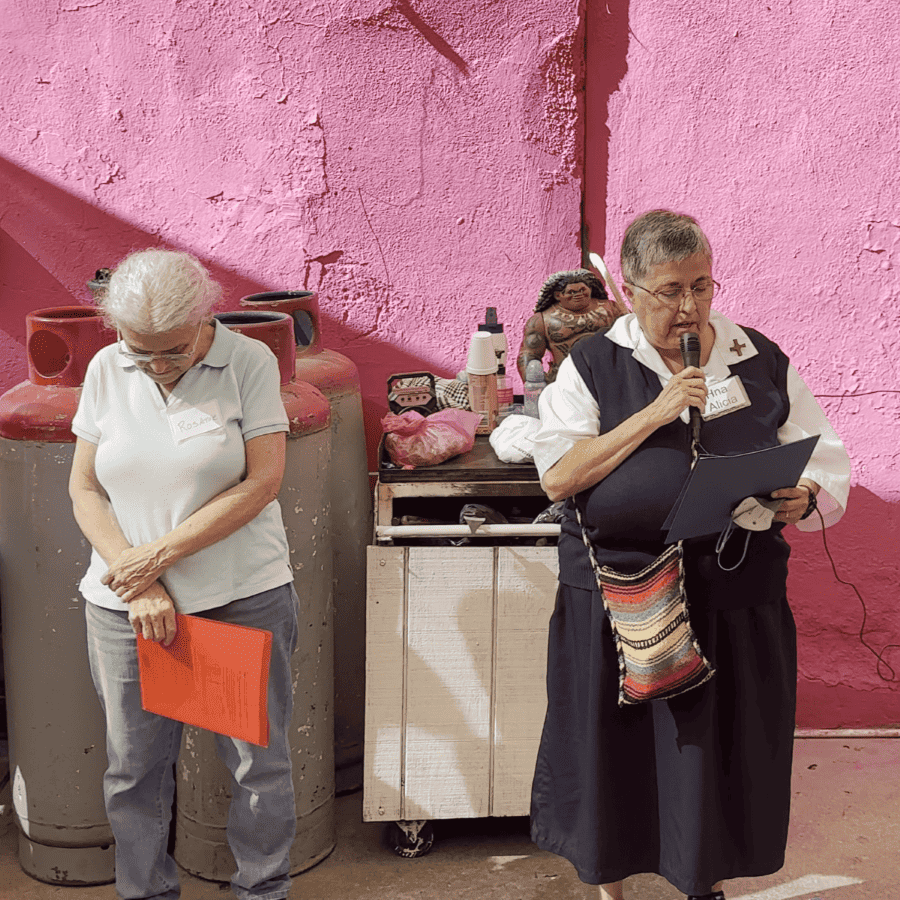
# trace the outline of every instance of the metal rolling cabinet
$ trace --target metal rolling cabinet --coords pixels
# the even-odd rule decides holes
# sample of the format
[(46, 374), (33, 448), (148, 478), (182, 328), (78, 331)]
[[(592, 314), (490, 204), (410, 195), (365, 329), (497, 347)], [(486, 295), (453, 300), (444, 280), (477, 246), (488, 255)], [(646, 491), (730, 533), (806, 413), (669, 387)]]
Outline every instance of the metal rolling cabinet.
[[(547, 625), (555, 600), (558, 567), (555, 540), (548, 546), (527, 546), (522, 539), (559, 534), (559, 525), (482, 525), (473, 533), (468, 526), (392, 526), (399, 507), (416, 497), (425, 509), (429, 503), (520, 503), (539, 509), (549, 505), (532, 464), (504, 464), (497, 459), (486, 437), (477, 437), (474, 449), (439, 466), (406, 471), (381, 467), (376, 488), (374, 543), (367, 554), (367, 670), (363, 820), (388, 823), (392, 847), (400, 856), (421, 856), (433, 842), (432, 820), (492, 816), (523, 816), (529, 813), (531, 780), (546, 706), (545, 680)], [(469, 546), (438, 546), (433, 538), (471, 536)]]

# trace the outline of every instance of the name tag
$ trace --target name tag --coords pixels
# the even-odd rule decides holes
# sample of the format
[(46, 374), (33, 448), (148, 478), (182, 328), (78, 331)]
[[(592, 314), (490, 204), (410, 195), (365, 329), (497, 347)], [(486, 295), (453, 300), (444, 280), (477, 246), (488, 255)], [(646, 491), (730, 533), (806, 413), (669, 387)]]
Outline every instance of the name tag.
[(218, 430), (222, 428), (221, 416), (217, 400), (211, 400), (195, 406), (176, 410), (169, 413), (168, 417), (170, 428), (176, 443), (180, 443), (195, 436)]
[(703, 420), (710, 420), (752, 405), (751, 404), (739, 376), (732, 376), (722, 382), (709, 386), (706, 406), (703, 415)]

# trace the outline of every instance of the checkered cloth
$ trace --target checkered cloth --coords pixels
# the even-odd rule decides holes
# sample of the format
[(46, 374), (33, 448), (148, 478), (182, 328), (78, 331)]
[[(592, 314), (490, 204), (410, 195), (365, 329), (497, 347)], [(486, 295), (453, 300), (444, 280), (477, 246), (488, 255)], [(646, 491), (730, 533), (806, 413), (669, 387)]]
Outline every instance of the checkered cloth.
[[(468, 385), (455, 379), (448, 379), (435, 377), (435, 390), (437, 410), (451, 408), (470, 409)], [(394, 387), (430, 387), (430, 380), (425, 377), (403, 379), (394, 383)], [(396, 401), (396, 394), (392, 392), (388, 396), (389, 401)]]
[(438, 409), (453, 408), (470, 409), (468, 384), (454, 379), (436, 378), (436, 392)]

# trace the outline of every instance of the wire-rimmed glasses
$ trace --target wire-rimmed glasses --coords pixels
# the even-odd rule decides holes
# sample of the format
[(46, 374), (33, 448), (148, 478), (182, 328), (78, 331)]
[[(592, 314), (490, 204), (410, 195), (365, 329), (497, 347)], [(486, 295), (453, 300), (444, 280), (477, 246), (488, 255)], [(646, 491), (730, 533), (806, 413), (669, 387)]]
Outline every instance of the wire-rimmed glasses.
[(159, 361), (177, 364), (181, 364), (191, 359), (195, 352), (203, 326), (201, 322), (191, 350), (185, 353), (160, 353), (156, 354), (136, 353), (130, 350), (121, 335), (117, 330), (118, 345), (117, 346), (119, 354), (138, 365), (149, 365), (155, 361)]
[(720, 284), (712, 279), (703, 279), (693, 287), (687, 288), (680, 286), (674, 286), (662, 291), (653, 291), (635, 283), (628, 283), (632, 287), (639, 288), (654, 297), (657, 302), (666, 307), (678, 308), (689, 293), (697, 303), (706, 303), (712, 300), (716, 290), (721, 288)]

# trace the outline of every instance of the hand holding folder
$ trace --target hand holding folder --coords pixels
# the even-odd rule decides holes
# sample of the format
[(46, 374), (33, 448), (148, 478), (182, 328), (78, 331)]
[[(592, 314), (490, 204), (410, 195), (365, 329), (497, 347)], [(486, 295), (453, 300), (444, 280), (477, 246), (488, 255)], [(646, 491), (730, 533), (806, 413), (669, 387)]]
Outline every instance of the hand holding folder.
[(137, 636), (137, 643), (143, 708), (148, 711), (265, 747), (268, 743), (267, 695), (272, 636), (270, 631), (181, 614), (177, 617), (177, 634), (169, 647)]
[(796, 485), (804, 470), (819, 438), (815, 436), (763, 450), (730, 456), (700, 456), (663, 526), (667, 530), (666, 544), (680, 540), (717, 534), (729, 525), (732, 512), (741, 501), (750, 496), (767, 497), (775, 490)]

